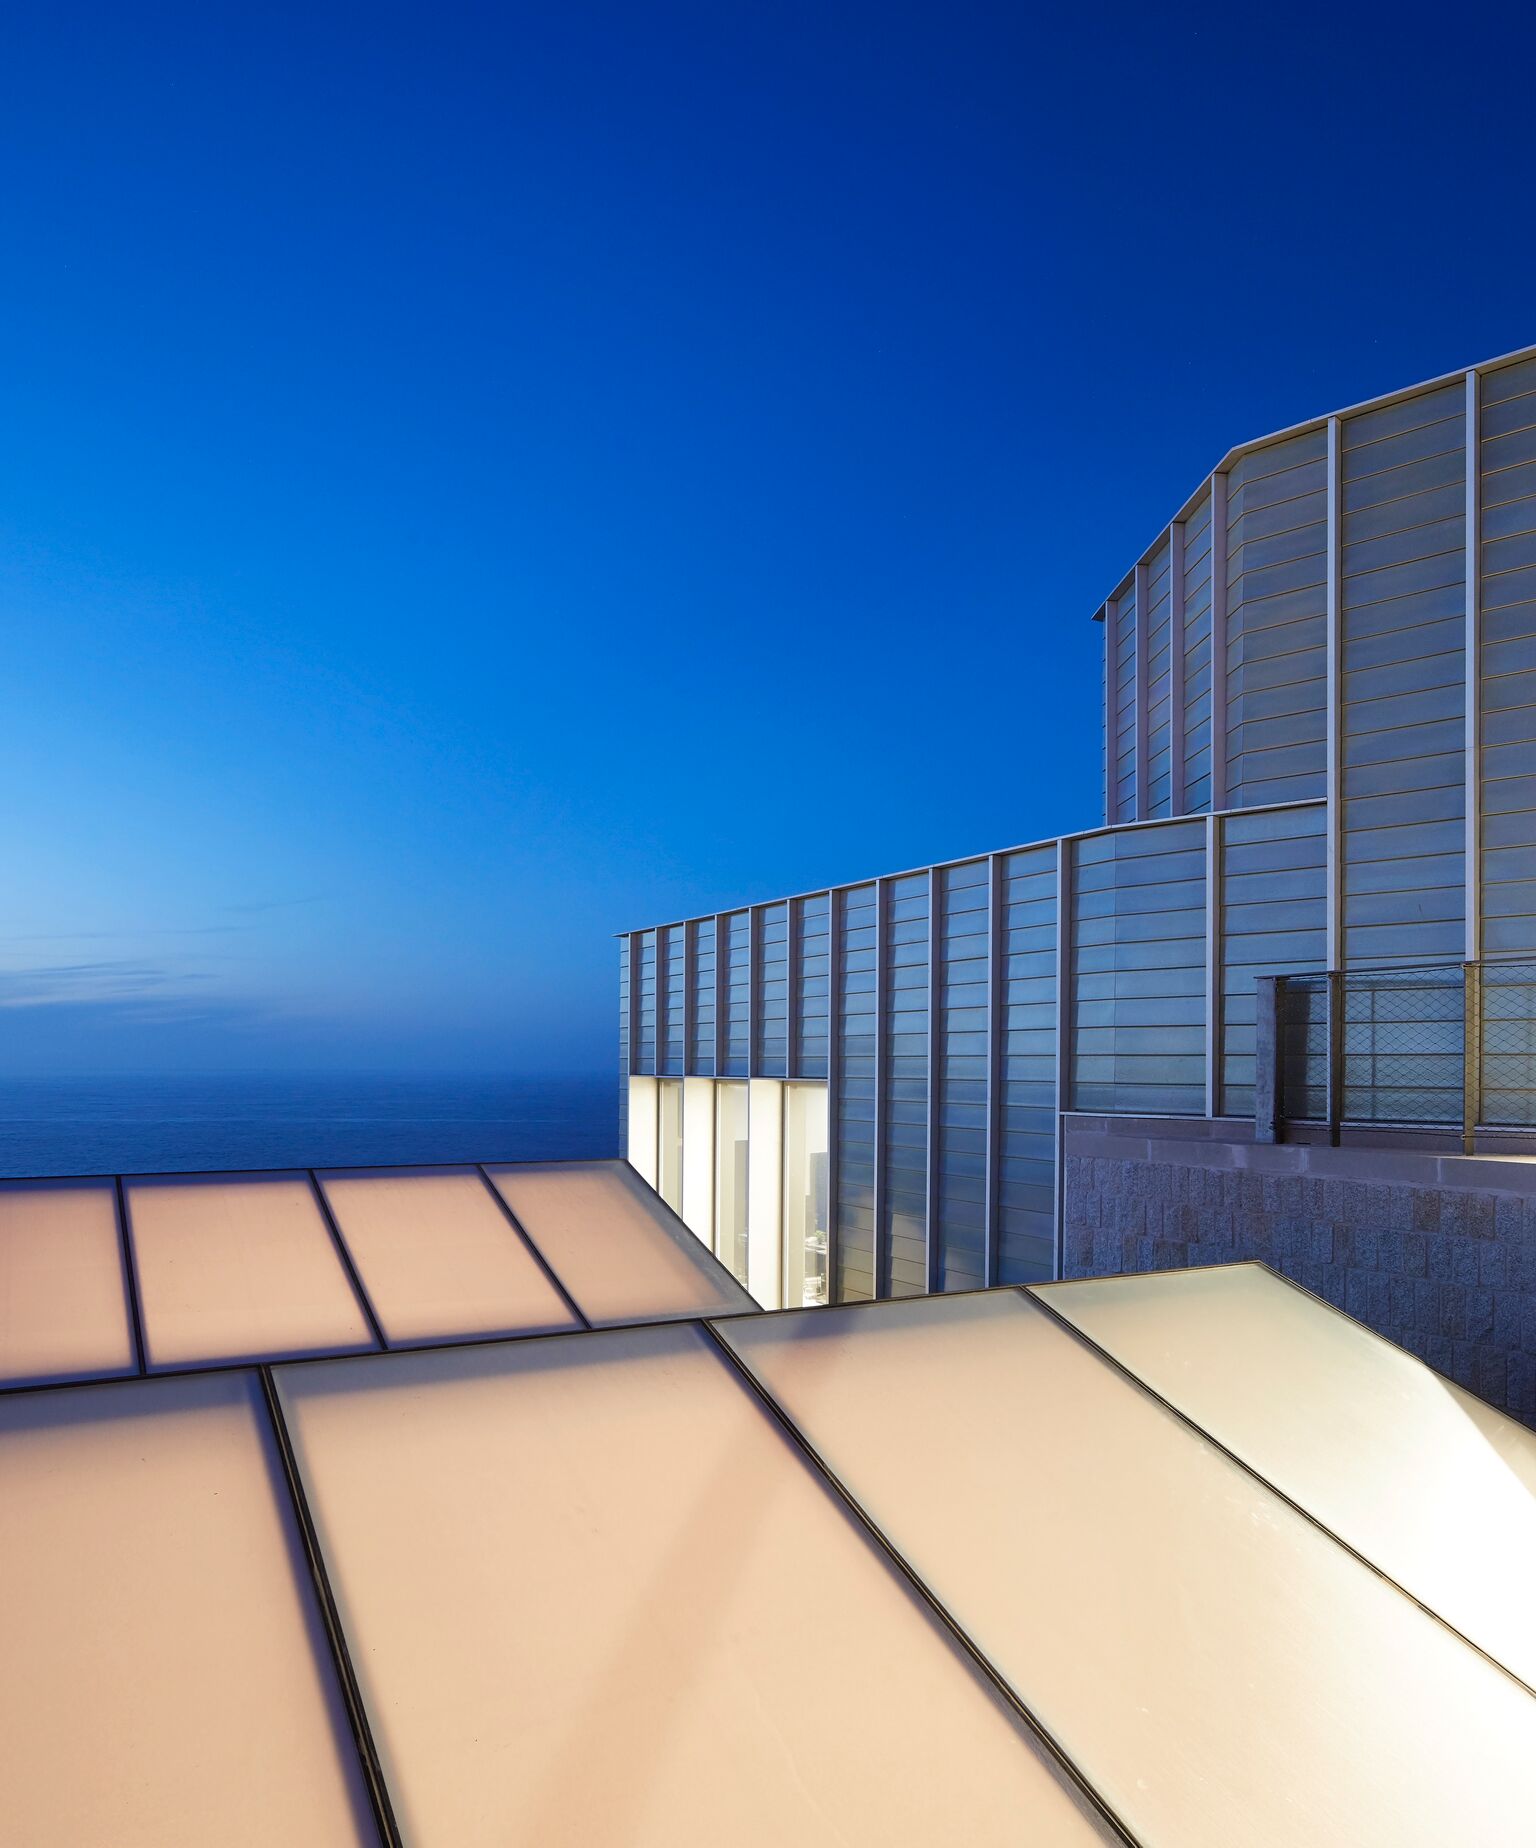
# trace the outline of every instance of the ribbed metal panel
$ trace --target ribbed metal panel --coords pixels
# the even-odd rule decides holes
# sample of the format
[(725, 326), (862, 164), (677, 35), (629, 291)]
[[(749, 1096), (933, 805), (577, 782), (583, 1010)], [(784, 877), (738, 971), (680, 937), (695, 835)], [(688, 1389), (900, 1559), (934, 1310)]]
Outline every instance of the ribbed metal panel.
[(635, 1014), (636, 1045), (633, 1069), (639, 1074), (654, 1075), (657, 1067), (657, 930), (651, 929), (639, 933), (638, 966), (636, 972), (638, 992)]
[(1134, 819), (1138, 812), (1137, 773), (1137, 617), (1134, 581), (1115, 600), (1114, 630), (1115, 652), (1113, 677), (1115, 725), (1114, 774), (1115, 820), (1124, 821)]
[(690, 1070), (700, 1075), (713, 1076), (715, 1072), (717, 1035), (716, 990), (716, 920), (711, 917), (697, 921), (693, 927), (690, 973), (692, 992), (691, 1034), (692, 1038)]
[(658, 970), (659, 998), (658, 1003), (661, 1028), (658, 1052), (658, 1070), (669, 1075), (681, 1075), (685, 1068), (686, 1046), (686, 983), (685, 926), (680, 924), (663, 928), (660, 934)]
[(1072, 902), (1072, 1105), (1079, 1110), (1203, 1114), (1205, 1106), (1205, 830), (1200, 821), (1088, 837), (1075, 844)]
[(803, 1078), (825, 1078), (828, 1074), (828, 1037), (830, 998), (829, 937), (830, 899), (822, 893), (795, 901), (795, 926), (792, 936), (795, 956), (792, 983), (794, 997), (792, 1075)]
[(1200, 813), (1211, 808), (1212, 676), (1212, 534), (1210, 494), (1205, 495), (1184, 523), (1182, 644), (1184, 653), (1183, 749), (1184, 771), (1184, 796), (1181, 813)]
[(887, 880), (882, 965), (884, 1008), (881, 1076), (884, 1136), (879, 1201), (880, 1295), (922, 1294), (927, 1288), (927, 1187), (930, 940), (930, 881), (926, 872)]
[(1000, 856), (999, 1043), (996, 1065), (998, 1097), (998, 1282), (1013, 1284), (1050, 1278), (1054, 1266), (1055, 1100), (1057, 984), (1057, 848), (1054, 843)]
[(1166, 537), (1153, 553), (1146, 566), (1147, 604), (1147, 663), (1146, 722), (1148, 735), (1146, 795), (1139, 812), (1143, 819), (1170, 815), (1172, 802), (1174, 728), (1172, 707), (1173, 651), (1170, 541)]
[(837, 1220), (835, 1243), (835, 1299), (842, 1302), (871, 1299), (875, 1292), (876, 1058), (877, 912), (876, 887), (872, 884), (837, 892), (838, 927), (834, 998), (837, 1041), (837, 1081), (831, 1108), (836, 1126), (835, 1140)]
[(632, 942), (628, 934), (619, 938), (619, 1136), (618, 1151), (622, 1158), (628, 1152), (628, 1118), (631, 1045), (630, 1041), (631, 999), (630, 968), (632, 957)]
[(1226, 590), (1225, 611), (1227, 800), (1234, 808), (1321, 797), (1325, 781), (1326, 625), (1326, 433), (1319, 429), (1251, 452), (1234, 465), (1227, 478)]
[(751, 921), (749, 912), (741, 911), (720, 917), (718, 949), (720, 992), (723, 999), (724, 1051), (721, 1075), (733, 1077), (749, 1076), (752, 1043), (751, 1032)]
[(981, 860), (941, 870), (936, 880), (940, 911), (934, 930), (935, 1029), (933, 1094), (935, 1104), (933, 1201), (934, 1282), (941, 1289), (978, 1288), (985, 1283), (989, 904), (989, 861)]
[[(1344, 420), (1341, 430), (1341, 710), (1342, 964), (1347, 966), (1463, 959), (1466, 876), (1456, 859), (1465, 813), (1465, 389), (1459, 383)], [(1445, 478), (1427, 492), (1416, 485), (1431, 467)]]
[(788, 1076), (788, 1014), (789, 1010), (788, 905), (783, 901), (757, 908), (757, 968), (754, 1075), (782, 1077)]
[(1226, 1115), (1250, 1115), (1254, 1107), (1255, 983), (1259, 976), (1323, 969), (1326, 956), (1326, 828), (1322, 806), (1232, 815), (1221, 824), (1221, 868), (1219, 1108)]

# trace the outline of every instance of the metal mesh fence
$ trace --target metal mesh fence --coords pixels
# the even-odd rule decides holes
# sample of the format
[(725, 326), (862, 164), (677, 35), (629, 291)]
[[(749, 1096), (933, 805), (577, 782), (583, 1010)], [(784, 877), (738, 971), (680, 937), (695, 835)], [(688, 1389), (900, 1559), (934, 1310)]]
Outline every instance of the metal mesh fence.
[(1536, 962), (1486, 962), (1480, 967), (1482, 991), (1480, 1065), (1482, 1095), (1481, 1122), (1493, 1126), (1536, 1126)]
[[(1338, 1117), (1347, 1122), (1423, 1126), (1462, 1125), (1470, 1121), (1493, 1127), (1536, 1127), (1536, 961), (1350, 971), (1333, 977), (1320, 973), (1286, 977), (1279, 990), (1279, 1045), (1284, 1116), (1291, 1121), (1327, 1121), (1330, 1113), (1330, 1063), (1337, 1058)], [(1330, 1032), (1330, 1005), (1340, 1010), (1337, 1038)], [(1464, 1089), (1470, 1072), (1478, 1093), (1469, 1099)]]

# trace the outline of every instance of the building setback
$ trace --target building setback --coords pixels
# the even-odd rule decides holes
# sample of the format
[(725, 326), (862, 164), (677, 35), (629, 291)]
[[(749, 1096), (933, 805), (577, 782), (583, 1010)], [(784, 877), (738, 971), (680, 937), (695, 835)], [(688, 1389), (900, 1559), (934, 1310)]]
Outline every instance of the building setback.
[[(1489, 1196), (1470, 1218), (1524, 1227), (1525, 1168), (1493, 1157), (1536, 1146), (1536, 501), (1536, 348), (1309, 421), (1231, 451), (1094, 612), (1103, 629), (1104, 826), (1023, 847), (626, 934), (619, 947), (625, 1147), (631, 1160), (766, 1306), (896, 1296), (1179, 1261), (1251, 1246), (1342, 1303), (1368, 1314), (1365, 1279), (1455, 1280), (1354, 1247), (1345, 1183), (1418, 1192), (1361, 1213), (1388, 1234), (1405, 1212), (1425, 1238), (1465, 1225), (1467, 1190)], [(1478, 1305), (1429, 1306), (1400, 1292), (1370, 1318), (1457, 1374), (1492, 1384)], [(1506, 1335), (1500, 1401), (1536, 1414), (1536, 1356)], [(1536, 1307), (1536, 1252), (1499, 1281)], [(1435, 1260), (1481, 1288), (1480, 1258)], [(1273, 1196), (1235, 1186), (1236, 1170), (1272, 1176)], [(1159, 1168), (1159, 1200), (1136, 1199), (1143, 1165)], [(1285, 1216), (1336, 1231), (1326, 1251)]]

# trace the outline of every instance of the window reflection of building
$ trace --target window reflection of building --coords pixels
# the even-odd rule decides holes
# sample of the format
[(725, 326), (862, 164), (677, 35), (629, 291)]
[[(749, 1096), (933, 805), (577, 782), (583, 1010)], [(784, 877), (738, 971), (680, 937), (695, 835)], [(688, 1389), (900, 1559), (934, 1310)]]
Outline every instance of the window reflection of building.
[(825, 1085), (790, 1084), (785, 1089), (784, 1134), (784, 1302), (787, 1307), (810, 1306), (828, 1301), (829, 1161), (828, 1130), (828, 1094)]
[(716, 1191), (716, 1254), (745, 1287), (748, 1274), (748, 1087), (746, 1083), (722, 1083), (717, 1086)]

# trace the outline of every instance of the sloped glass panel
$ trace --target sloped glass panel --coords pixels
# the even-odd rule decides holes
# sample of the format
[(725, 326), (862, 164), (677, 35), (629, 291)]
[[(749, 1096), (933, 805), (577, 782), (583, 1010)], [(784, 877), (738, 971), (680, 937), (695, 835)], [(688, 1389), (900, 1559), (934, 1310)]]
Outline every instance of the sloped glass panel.
[(150, 1848), (338, 1848), (377, 1840), (258, 1387), (250, 1374), (231, 1372), (0, 1397), (0, 1839), (28, 1848)]
[(583, 1313), (596, 1325), (753, 1310), (754, 1302), (660, 1199), (622, 1162), (507, 1164), (486, 1171), (521, 1225)]
[(321, 1186), (388, 1341), (413, 1344), (468, 1335), (560, 1330), (580, 1326), (475, 1169), (335, 1172), (319, 1176)]
[(163, 1368), (320, 1352), (350, 1351), (374, 1345), (367, 1323), (307, 1179), (293, 1175), (225, 1175), (136, 1180), (125, 1186), (128, 1223), (136, 1259), (148, 1365)]
[(1530, 1842), (1529, 1766), (1536, 1751), (1536, 1699), (1151, 1398), (1020, 1293), (1011, 1291), (731, 1320), (718, 1329), (1139, 1842), (1194, 1848), (1442, 1848), (1451, 1841), (1510, 1848)]
[(1040, 1289), (1041, 1298), (1242, 1460), (1530, 1685), (1536, 1677), (1536, 1435), (1360, 1325), (1257, 1264), (1067, 1283)]
[(134, 1362), (112, 1183), (69, 1181), (0, 1186), (0, 1383), (13, 1384), (133, 1372)]
[(846, 1843), (1081, 1848), (1110, 1839), (1008, 1709), (695, 1327), (677, 1326), (483, 1347), (428, 1350), (282, 1369), (277, 1376), (289, 1430), (404, 1837), (443, 1848), (615, 1844), (630, 1848), (845, 1848)]

